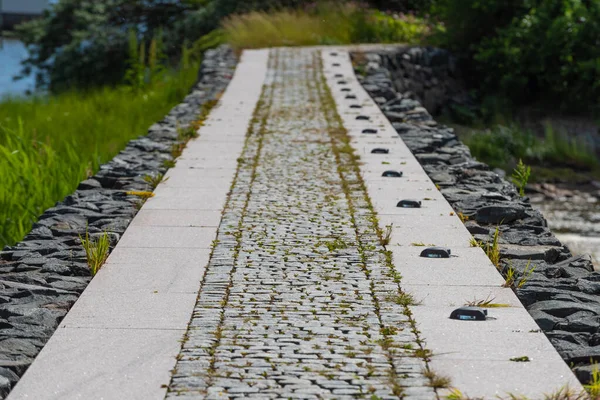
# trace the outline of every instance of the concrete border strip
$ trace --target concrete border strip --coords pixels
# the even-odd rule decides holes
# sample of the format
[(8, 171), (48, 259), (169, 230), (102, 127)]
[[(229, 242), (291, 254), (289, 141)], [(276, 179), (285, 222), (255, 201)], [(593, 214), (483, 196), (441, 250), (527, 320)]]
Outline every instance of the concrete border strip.
[[(361, 172), (382, 228), (393, 224), (390, 247), (396, 268), (403, 276), (403, 288), (414, 295), (421, 305), (411, 307), (428, 349), (434, 353), (429, 365), (434, 371), (451, 378), (452, 385), (468, 396), (490, 398), (511, 394), (539, 398), (567, 387), (576, 392), (584, 391), (579, 382), (511, 290), (503, 287), (504, 279), (492, 264), (482, 249), (469, 246), (471, 235), (375, 103), (365, 91), (355, 76), (347, 49), (322, 49), (324, 72), (344, 125), (351, 139), (351, 144), (361, 157)], [(511, 307), (489, 309), (489, 315), (497, 319), (483, 322), (460, 321), (448, 319), (452, 310), (471, 300), (484, 300), (488, 298)], [(453, 257), (447, 259), (430, 259), (418, 257), (423, 248), (412, 243), (434, 244), (451, 248)], [(420, 199), (423, 205), (420, 209), (397, 208), (396, 203), (402, 199)], [(399, 170), (405, 174), (400, 178), (384, 178), (380, 175), (386, 170)], [(372, 154), (371, 149), (380, 147), (389, 149), (389, 154)], [(510, 358), (529, 356), (530, 362), (514, 362)], [(376, 129), (377, 133), (363, 133), (363, 129)], [(441, 390), (440, 395), (448, 394), (448, 390)], [(356, 119), (360, 115), (369, 119)]]
[(268, 50), (245, 51), (226, 91), (200, 131), (200, 137), (190, 142), (177, 163), (167, 174), (168, 179), (157, 187), (154, 198), (149, 199), (125, 233), (105, 265), (94, 278), (7, 399), (144, 399), (163, 399), (181, 346), (180, 341), (187, 328), (220, 219), (220, 215), (236, 171), (237, 159), (241, 153), (248, 127), (260, 96), (267, 69)]

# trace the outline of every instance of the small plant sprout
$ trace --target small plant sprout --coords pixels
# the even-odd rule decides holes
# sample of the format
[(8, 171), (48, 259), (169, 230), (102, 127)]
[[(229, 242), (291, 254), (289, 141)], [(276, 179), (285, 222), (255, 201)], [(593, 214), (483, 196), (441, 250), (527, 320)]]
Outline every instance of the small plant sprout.
[(159, 173), (155, 175), (146, 175), (143, 177), (144, 181), (148, 183), (153, 190), (162, 182), (166, 182), (169, 178), (164, 178), (164, 175), (161, 173)]
[(487, 299), (481, 300), (475, 299), (471, 301), (468, 301), (464, 304), (467, 306), (471, 306), (485, 308), (495, 308), (510, 307), (510, 305), (509, 304), (501, 303), (494, 303), (495, 298), (494, 297), (490, 298), (489, 296), (485, 298)]
[(524, 269), (523, 273), (517, 280), (517, 273), (510, 263), (510, 261), (506, 272), (505, 283), (502, 287), (509, 287), (515, 289), (520, 289), (526, 284), (528, 280), (535, 270), (536, 266), (531, 266), (531, 261), (530, 259)]
[(457, 215), (459, 218), (463, 223), (469, 220), (470, 218), (469, 216), (465, 215), (461, 212), (458, 212)]
[(583, 386), (593, 399), (600, 398), (600, 367), (598, 363), (594, 363), (592, 367), (591, 379), (589, 383)]
[(386, 227), (385, 231), (381, 240), (381, 244), (382, 246), (386, 246), (390, 244), (391, 240), (391, 239), (393, 224), (389, 224), (391, 225), (386, 225)]
[(438, 389), (447, 388), (450, 386), (451, 382), (450, 378), (446, 376), (443, 376), (429, 369), (425, 369), (423, 372), (424, 376), (430, 380), (429, 386)]
[(421, 246), (426, 246), (425, 243), (421, 242), (412, 242), (411, 245), (414, 246), (423, 247)]
[(145, 191), (127, 191), (126, 194), (136, 196), (144, 200), (144, 201), (152, 197), (154, 197), (154, 193), (153, 192)]
[(494, 266), (499, 267), (500, 260), (499, 237), (499, 226), (497, 226), (494, 232), (493, 238), (491, 243), (489, 242), (484, 245), (484, 249), (488, 257)]
[(185, 128), (178, 128), (177, 130), (179, 139), (185, 142), (186, 142), (194, 138), (197, 138), (199, 135), (195, 128), (193, 126), (189, 126)]
[(139, 210), (149, 198), (154, 197), (154, 193), (149, 191), (129, 191), (125, 194), (136, 196), (140, 199), (136, 204), (137, 209)]
[(164, 159), (162, 163), (162, 167), (167, 169), (175, 167), (176, 164), (174, 160), (170, 159)]
[(527, 356), (519, 356), (521, 357), (516, 357), (510, 358), (510, 361), (517, 362), (529, 362), (531, 361), (529, 357)]
[(452, 388), (448, 394), (445, 397), (446, 400), (468, 400), (468, 396), (467, 398), (460, 390), (456, 388)]
[(396, 294), (391, 294), (386, 297), (385, 299), (399, 305), (408, 306), (413, 306), (418, 305), (421, 303), (417, 301), (416, 301), (412, 295), (408, 293), (402, 292), (400, 292)]
[(520, 196), (525, 196), (525, 188), (527, 184), (530, 177), (531, 171), (531, 167), (524, 164), (520, 158), (519, 161), (513, 172), (511, 177), (514, 184), (518, 187)]
[(85, 237), (79, 236), (81, 242), (86, 254), (87, 263), (93, 277), (102, 266), (108, 257), (110, 244), (109, 236), (107, 232), (103, 233), (95, 239), (90, 237), (87, 228), (86, 230)]
[(480, 242), (479, 242), (473, 237), (472, 237), (469, 242), (471, 248), (472, 247), (478, 247), (480, 246)]
[(327, 242), (321, 243), (326, 246), (330, 252), (333, 252), (337, 250), (344, 249), (349, 247), (349, 244), (345, 242), (342, 238), (335, 238), (332, 242)]

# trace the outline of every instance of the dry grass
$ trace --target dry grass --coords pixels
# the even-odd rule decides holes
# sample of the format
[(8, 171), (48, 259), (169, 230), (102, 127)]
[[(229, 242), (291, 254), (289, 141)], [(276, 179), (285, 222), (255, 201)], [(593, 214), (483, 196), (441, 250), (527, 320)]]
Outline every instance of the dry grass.
[(222, 22), (222, 26), (227, 42), (237, 49), (277, 47), (278, 46), (300, 46), (363, 43), (418, 43), (432, 30), (431, 26), (426, 20), (409, 15), (390, 15), (352, 3), (342, 5), (331, 2), (301, 9), (291, 9), (269, 12), (256, 11), (241, 15), (230, 16)]
[(286, 10), (268, 14), (264, 12), (252, 12), (247, 14), (230, 17), (223, 22), (223, 27), (227, 34), (228, 42), (236, 49), (248, 48), (262, 48), (278, 46), (300, 46), (321, 44), (326, 37), (333, 43), (348, 43), (350, 39), (348, 22), (336, 15), (328, 21), (298, 10)]

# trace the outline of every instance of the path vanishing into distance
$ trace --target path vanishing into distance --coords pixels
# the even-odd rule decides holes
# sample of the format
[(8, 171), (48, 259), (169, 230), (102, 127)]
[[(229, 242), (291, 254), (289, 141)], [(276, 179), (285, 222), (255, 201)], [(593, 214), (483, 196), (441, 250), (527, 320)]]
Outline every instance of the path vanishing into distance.
[[(580, 384), (510, 289), (502, 287), (504, 280), (480, 247), (470, 247), (471, 236), (354, 75), (347, 48), (326, 47), (245, 51), (229, 86), (195, 138), (135, 218), (113, 252), (8, 398), (26, 399), (440, 399), (452, 394), (483, 398), (516, 395), (536, 399), (563, 390), (582, 391)], [(450, 313), (470, 299), (490, 299), (511, 306), (490, 310), (486, 321), (450, 320)], [(421, 258), (421, 251), (432, 245), (451, 248), (451, 258)], [(421, 201), (421, 208), (397, 207), (400, 200)], [(527, 355), (529, 362), (510, 361)]]

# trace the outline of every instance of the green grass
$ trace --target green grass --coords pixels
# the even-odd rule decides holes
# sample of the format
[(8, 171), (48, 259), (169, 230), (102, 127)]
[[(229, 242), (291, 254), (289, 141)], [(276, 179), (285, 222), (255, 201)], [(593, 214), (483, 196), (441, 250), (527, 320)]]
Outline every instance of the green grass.
[(499, 124), (487, 127), (477, 125), (472, 127), (450, 123), (448, 125), (454, 128), (459, 137), (470, 149), (473, 156), (491, 166), (503, 169), (509, 173), (518, 165), (519, 159), (531, 167), (531, 181), (543, 181), (558, 178), (575, 181), (589, 179), (589, 177), (600, 177), (600, 163), (592, 150), (580, 140), (569, 137), (554, 130), (550, 125), (546, 126), (543, 136), (537, 136), (531, 131), (521, 127), (517, 123)]
[(501, 308), (510, 307), (510, 305), (505, 303), (494, 303), (494, 297), (490, 298), (489, 296), (485, 299), (475, 299), (471, 301), (466, 301), (465, 306), (479, 307), (486, 308)]
[(86, 258), (92, 277), (96, 274), (105, 262), (109, 254), (110, 242), (107, 231), (105, 232), (95, 238), (90, 238), (89, 234), (86, 230), (85, 237), (80, 236), (81, 243), (86, 253)]
[(523, 273), (519, 278), (517, 272), (510, 263), (505, 273), (505, 282), (502, 286), (507, 288), (520, 289), (526, 284), (536, 268), (535, 266), (531, 266), (531, 261), (530, 259), (524, 269)]
[(138, 91), (132, 91), (125, 87), (104, 88), (86, 93), (71, 92), (49, 97), (23, 98), (6, 98), (0, 101), (0, 174), (2, 181), (0, 188), (0, 247), (13, 244), (23, 238), (42, 212), (75, 190), (79, 182), (97, 171), (99, 165), (111, 159), (133, 138), (146, 134), (148, 127), (161, 118), (188, 93), (197, 76), (197, 64), (189, 68), (168, 74), (160, 81)]
[(499, 225), (495, 229), (493, 236), (492, 241), (486, 243), (482, 246), (488, 257), (494, 266), (499, 268), (500, 258), (499, 237), (500, 233), (499, 230)]
[(584, 386), (592, 398), (600, 398), (600, 367), (598, 363), (594, 363), (596, 364), (592, 364), (592, 373), (590, 382)]
[(367, 9), (355, 4), (337, 5), (332, 1), (312, 8), (282, 10), (271, 12), (254, 12), (228, 17), (222, 24), (224, 34), (230, 44), (236, 49), (272, 47), (277, 46), (298, 46), (359, 43), (417, 43), (424, 39), (432, 30), (432, 26), (424, 19), (408, 15), (407, 16), (389, 15), (373, 9)]

